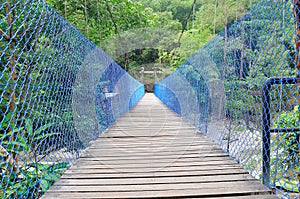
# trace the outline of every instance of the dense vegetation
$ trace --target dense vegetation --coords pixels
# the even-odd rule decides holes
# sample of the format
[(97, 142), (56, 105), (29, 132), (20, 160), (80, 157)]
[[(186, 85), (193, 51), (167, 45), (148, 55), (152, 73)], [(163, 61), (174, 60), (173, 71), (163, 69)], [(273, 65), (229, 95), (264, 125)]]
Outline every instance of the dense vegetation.
[(155, 65), (167, 75), (182, 63), (191, 55), (197, 51), (228, 25), (240, 18), (254, 2), (253, 0), (220, 0), (216, 1), (206, 0), (200, 0), (196, 1), (192, 0), (133, 0), (68, 0), (47, 0), (51, 5), (73, 25), (89, 38), (92, 41), (102, 48), (118, 61), (119, 64), (133, 75), (137, 76), (142, 66), (151, 71)]

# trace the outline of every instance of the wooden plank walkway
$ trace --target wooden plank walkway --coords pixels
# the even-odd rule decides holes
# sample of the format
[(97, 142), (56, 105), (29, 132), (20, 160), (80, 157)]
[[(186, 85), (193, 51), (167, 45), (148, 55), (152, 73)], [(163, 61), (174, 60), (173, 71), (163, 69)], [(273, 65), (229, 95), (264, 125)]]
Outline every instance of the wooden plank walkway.
[(251, 177), (244, 169), (221, 150), (219, 146), (210, 141), (195, 128), (175, 113), (166, 108), (153, 94), (146, 94), (136, 107), (119, 119), (92, 144), (84, 155), (78, 159), (74, 165), (54, 184), (42, 198), (169, 198), (239, 198), (243, 199), (252, 198), (277, 198), (273, 195), (269, 195), (271, 191)]

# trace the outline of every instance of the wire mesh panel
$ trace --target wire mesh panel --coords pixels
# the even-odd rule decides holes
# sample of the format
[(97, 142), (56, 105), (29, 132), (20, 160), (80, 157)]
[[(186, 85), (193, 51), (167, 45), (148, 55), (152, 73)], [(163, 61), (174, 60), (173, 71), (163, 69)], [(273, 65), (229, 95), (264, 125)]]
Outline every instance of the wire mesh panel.
[(0, 65), (1, 69), (0, 76), (0, 119), (1, 123), (0, 138), (0, 198), (36, 198), (43, 194), (72, 162), (88, 145), (93, 140), (117, 118), (134, 106), (144, 93), (144, 87), (131, 77), (106, 54), (82, 35), (59, 15), (42, 1), (25, 1), (5, 0), (0, 3)]
[[(295, 29), (294, 31), (293, 1), (274, 1), (262, 0), (252, 6), (248, 13), (234, 23), (227, 25), (223, 31), (213, 39), (203, 48), (193, 55), (172, 74), (155, 85), (155, 94), (171, 109), (185, 117), (210, 138), (218, 143), (232, 156), (246, 168), (255, 177), (271, 188), (275, 188), (278, 195), (288, 198), (299, 198), (299, 182), (300, 178), (299, 157), (299, 117), (298, 94), (296, 82), (297, 69), (295, 63), (295, 57), (296, 51), (294, 41)], [(274, 83), (268, 84), (273, 78), (277, 79)], [(268, 115), (265, 108), (269, 107)]]

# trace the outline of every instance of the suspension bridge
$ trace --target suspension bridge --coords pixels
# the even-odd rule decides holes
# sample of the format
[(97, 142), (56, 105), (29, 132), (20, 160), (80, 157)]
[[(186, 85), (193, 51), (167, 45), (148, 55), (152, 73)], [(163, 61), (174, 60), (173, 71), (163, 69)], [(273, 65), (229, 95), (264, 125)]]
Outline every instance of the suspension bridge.
[[(246, 15), (226, 28), (173, 72), (154, 84), (153, 93), (145, 93), (145, 86), (125, 71), (107, 54), (80, 33), (44, 2), (4, 1), (0, 6), (4, 17), (0, 24), (1, 109), (0, 152), (1, 198), (210, 198), (300, 198), (299, 141), (298, 71), (297, 67), (299, 47), (293, 44), (295, 28), (300, 28), (289, 22), (299, 20), (298, 4), (287, 1), (270, 1), (262, 0), (250, 9)], [(157, 69), (155, 67), (155, 80), (159, 79)]]
[(166, 107), (152, 94), (146, 94), (137, 105), (131, 111), (120, 118), (101, 135), (76, 162), (42, 198), (163, 198), (167, 197), (172, 198), (183, 197), (220, 198), (228, 196), (238, 198), (244, 196), (259, 198), (278, 198), (274, 196), (267, 196), (271, 191), (256, 180), (217, 145), (211, 141), (184, 119)]

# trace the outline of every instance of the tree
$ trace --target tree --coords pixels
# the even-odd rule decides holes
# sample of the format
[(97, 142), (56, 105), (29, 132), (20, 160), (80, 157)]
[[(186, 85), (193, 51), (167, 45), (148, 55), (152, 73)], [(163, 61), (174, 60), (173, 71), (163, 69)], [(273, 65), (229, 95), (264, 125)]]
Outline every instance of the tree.
[(118, 34), (118, 32), (122, 32), (134, 28), (138, 28), (145, 27), (150, 24), (153, 16), (151, 9), (145, 9), (141, 4), (137, 2), (133, 2), (129, 0), (106, 0), (108, 1), (93, 0), (89, 1), (85, 0), (60, 0), (56, 1), (48, 0), (48, 3), (53, 6), (56, 10), (58, 12), (65, 17), (67, 21), (68, 21), (78, 29), (95, 43), (99, 45), (109, 37)]

